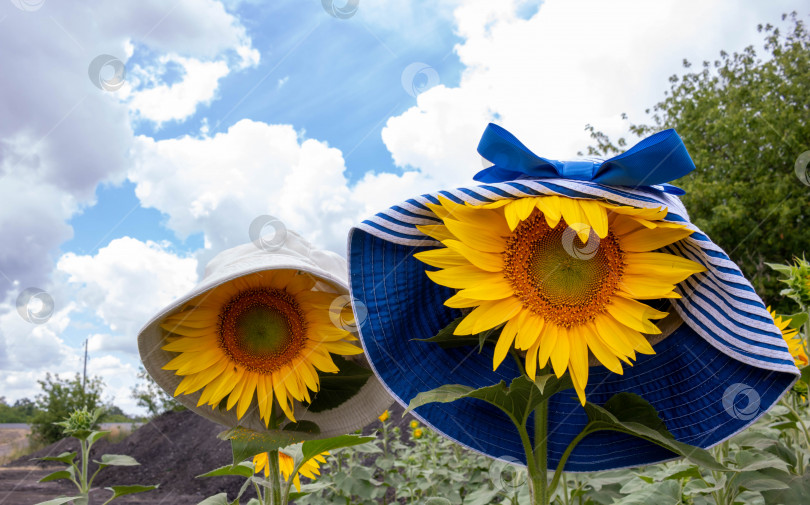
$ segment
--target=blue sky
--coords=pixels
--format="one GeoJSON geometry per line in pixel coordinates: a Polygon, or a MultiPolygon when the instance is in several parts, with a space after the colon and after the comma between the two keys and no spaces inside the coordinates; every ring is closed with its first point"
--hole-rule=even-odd
{"type": "MultiPolygon", "coordinates": [[[[0,96],[0,357],[0,395],[12,400],[39,392],[35,382],[47,372],[71,374],[81,369],[82,343],[90,339],[90,371],[106,379],[108,396],[128,412],[138,411],[129,395],[140,361],[135,342],[138,329],[161,308],[192,288],[213,255],[247,241],[249,224],[260,215],[274,215],[318,246],[343,254],[350,226],[383,208],[422,192],[466,184],[482,164],[474,149],[487,122],[496,120],[541,156],[569,159],[591,142],[583,127],[589,123],[613,136],[627,134],[626,112],[635,123],[645,121],[645,110],[662,98],[671,74],[681,72],[681,60],[712,60],[723,50],[762,45],[757,23],[780,23],[780,14],[796,10],[806,19],[807,7],[800,1],[749,2],[678,0],[639,3],[628,0],[516,0],[360,1],[355,15],[341,20],[328,14],[321,1],[184,0],[114,3],[92,0],[77,6],[51,0],[32,2],[0,2],[0,68],[5,69],[0,96]],[[15,308],[19,295],[32,286],[51,295],[56,309],[42,325],[25,320],[15,308]],[[127,70],[120,90],[97,87],[89,77],[89,63],[104,53],[118,58],[127,70]]],[[[112,77],[110,66],[100,78],[112,77]]]]}
{"type": "MultiPolygon", "coordinates": [[[[403,112],[415,104],[417,98],[407,93],[401,82],[403,69],[415,62],[422,62],[434,69],[441,84],[457,87],[463,68],[452,48],[462,40],[454,34],[452,19],[437,17],[426,23],[416,20],[396,31],[324,15],[320,2],[287,1],[264,7],[244,2],[231,10],[245,24],[254,46],[263,54],[258,66],[224,77],[220,83],[217,100],[199,107],[195,113],[182,121],[173,121],[159,126],[149,120],[134,123],[134,134],[149,136],[158,140],[197,134],[204,121],[212,134],[224,131],[238,120],[246,118],[269,123],[291,124],[308,137],[320,139],[345,153],[348,181],[355,181],[367,171],[399,172],[380,136],[386,120],[403,112]]],[[[60,247],[62,253],[90,254],[114,238],[129,236],[143,240],[169,241],[177,251],[194,251],[202,247],[202,234],[197,234],[182,240],[164,225],[166,220],[158,211],[140,206],[132,184],[125,181],[119,184],[103,184],[96,187],[96,203],[69,220],[75,236],[60,247]]],[[[160,82],[171,85],[183,79],[183,68],[171,63],[159,76],[160,82]]],[[[149,48],[138,45],[130,61],[136,65],[156,56],[149,48]]],[[[425,76],[417,76],[417,90],[428,83],[425,76]]]]}

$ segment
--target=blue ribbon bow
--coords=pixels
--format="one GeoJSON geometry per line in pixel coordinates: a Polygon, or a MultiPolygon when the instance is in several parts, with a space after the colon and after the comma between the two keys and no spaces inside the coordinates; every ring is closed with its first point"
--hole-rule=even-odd
{"type": "Polygon", "coordinates": [[[500,126],[489,123],[478,145],[478,153],[494,165],[476,173],[474,180],[486,183],[491,183],[530,178],[560,178],[595,182],[600,184],[632,187],[662,185],[664,191],[682,195],[684,190],[665,183],[681,177],[694,170],[695,166],[683,142],[674,129],[664,130],[642,140],[624,153],[604,161],[560,161],[543,158],[534,154],[514,136],[500,126]]]}

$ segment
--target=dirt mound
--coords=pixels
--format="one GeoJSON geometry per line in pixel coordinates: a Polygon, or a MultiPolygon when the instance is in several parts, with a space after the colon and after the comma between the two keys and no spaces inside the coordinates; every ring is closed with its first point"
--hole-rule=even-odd
{"type": "MultiPolygon", "coordinates": [[[[168,412],[146,424],[118,443],[110,443],[103,439],[94,445],[90,459],[98,459],[100,454],[109,453],[130,455],[142,464],[137,467],[110,467],[100,472],[93,485],[99,487],[130,484],[160,484],[160,495],[173,495],[171,502],[196,503],[205,497],[222,492],[228,492],[229,497],[234,497],[243,483],[240,477],[219,477],[200,479],[194,477],[232,462],[230,444],[215,437],[225,428],[187,410],[180,412],[168,412]]],[[[9,463],[6,467],[51,467],[59,463],[32,462],[31,458],[54,456],[66,451],[78,451],[78,442],[73,439],[64,439],[37,452],[9,463]]],[[[394,404],[390,410],[390,427],[401,426],[404,442],[410,438],[405,435],[412,416],[402,417],[403,408],[394,404]]],[[[363,429],[364,434],[372,434],[381,427],[378,421],[363,429]]],[[[56,483],[47,483],[40,486],[51,486],[56,483]]],[[[251,488],[247,496],[254,495],[251,488]]],[[[141,499],[146,499],[149,495],[143,494],[141,499]]],[[[91,464],[91,472],[96,469],[91,464]]]]}
{"type": "MultiPolygon", "coordinates": [[[[109,467],[100,472],[93,485],[98,487],[132,484],[159,484],[162,492],[170,492],[176,495],[197,495],[200,499],[224,491],[234,497],[244,480],[238,477],[219,477],[200,479],[194,477],[232,462],[230,444],[220,440],[215,436],[225,428],[189,411],[165,413],[135,431],[119,443],[108,443],[104,438],[95,444],[91,452],[91,459],[97,459],[100,454],[109,453],[130,455],[140,462],[142,466],[132,467],[109,467]]],[[[32,462],[31,458],[57,455],[64,451],[78,451],[78,442],[73,439],[64,439],[30,455],[11,462],[8,466],[30,466],[34,464],[43,467],[59,464],[46,462],[32,462]]]]}

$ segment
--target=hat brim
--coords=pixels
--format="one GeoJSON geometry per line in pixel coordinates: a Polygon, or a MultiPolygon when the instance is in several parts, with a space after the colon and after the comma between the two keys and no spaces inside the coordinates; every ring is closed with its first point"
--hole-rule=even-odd
{"type": "MultiPolygon", "coordinates": [[[[486,346],[480,354],[477,347],[442,348],[434,343],[416,341],[431,337],[462,313],[443,304],[455,291],[435,284],[424,273],[427,267],[412,255],[437,246],[422,240],[401,222],[395,230],[381,214],[349,233],[350,284],[353,298],[364,304],[368,314],[359,332],[373,369],[397,401],[404,406],[419,393],[447,384],[461,384],[477,388],[511,380],[521,373],[510,360],[504,361],[496,371],[492,372],[492,349],[486,346]]],[[[614,374],[601,366],[591,366],[586,394],[589,401],[603,405],[613,394],[624,391],[638,394],[652,404],[677,440],[705,448],[727,439],[753,423],[779,399],[797,378],[790,355],[762,356],[763,361],[780,361],[768,369],[742,360],[696,331],[702,323],[680,305],[673,307],[685,320],[670,336],[654,345],[655,355],[640,355],[632,367],[626,367],[623,375],[614,374]]],[[[445,404],[428,404],[415,410],[415,415],[432,428],[463,445],[494,458],[525,462],[522,444],[509,419],[500,410],[473,398],[445,404]]],[[[587,436],[570,455],[565,471],[594,471],[649,464],[674,458],[674,454],[644,440],[613,432],[600,432],[587,436]]],[[[572,389],[555,394],[549,402],[549,468],[555,468],[565,448],[586,424],[587,418],[572,389]]],[[[414,212],[420,203],[412,200],[394,208],[399,218],[406,211],[415,216],[409,224],[426,224],[426,218],[414,212]]],[[[698,305],[691,297],[701,294],[693,289],[679,302],[698,305]]],[[[710,312],[708,328],[723,324],[710,312]]],[[[457,191],[448,195],[462,201],[470,194],[457,191]]],[[[751,346],[745,351],[759,359],[758,348],[751,346]]],[[[490,199],[495,191],[487,189],[490,199]]]]}
{"type": "MultiPolygon", "coordinates": [[[[297,254],[272,254],[262,251],[252,251],[252,243],[242,247],[248,254],[236,254],[237,260],[228,263],[229,268],[219,268],[210,274],[194,289],[166,307],[153,317],[138,334],[138,344],[140,355],[145,368],[163,390],[172,396],[183,377],[162,368],[178,354],[161,349],[166,343],[167,332],[159,326],[163,318],[178,312],[191,300],[206,294],[219,285],[242,276],[264,271],[288,269],[306,273],[317,279],[316,289],[335,293],[336,297],[344,294],[348,303],[348,288],[340,271],[341,265],[345,269],[345,261],[333,253],[319,251],[324,256],[315,260],[297,254]]],[[[296,402],[294,406],[296,421],[311,421],[319,426],[318,438],[329,437],[353,432],[375,421],[378,415],[391,405],[392,399],[375,375],[371,375],[356,394],[335,408],[316,413],[308,411],[306,406],[296,402]]],[[[183,405],[210,420],[228,427],[242,426],[260,432],[269,431],[260,416],[256,397],[242,419],[237,417],[235,408],[228,410],[204,405],[196,406],[203,390],[194,393],[178,395],[175,399],[183,405]]],[[[371,367],[363,355],[345,357],[366,368],[371,367]]],[[[301,241],[298,236],[287,239],[294,242],[301,241]]]]}

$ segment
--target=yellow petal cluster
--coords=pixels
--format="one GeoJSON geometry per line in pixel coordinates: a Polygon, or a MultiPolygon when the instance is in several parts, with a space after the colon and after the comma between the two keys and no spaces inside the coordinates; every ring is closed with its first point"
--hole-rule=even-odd
{"type": "MultiPolygon", "coordinates": [[[[319,463],[322,464],[326,463],[325,456],[329,455],[328,451],[315,456],[303,464],[295,476],[293,482],[298,492],[301,488],[300,477],[302,475],[314,480],[320,475],[319,468],[319,463]]],[[[279,450],[279,468],[284,479],[288,481],[294,469],[294,458],[279,450]]],[[[269,455],[266,451],[253,457],[255,473],[259,473],[263,471],[266,479],[270,476],[269,455]]]]}
{"type": "Polygon", "coordinates": [[[786,342],[790,352],[793,357],[797,367],[802,368],[808,365],[810,361],[806,352],[802,338],[799,334],[798,330],[789,327],[790,320],[784,320],[768,307],[767,309],[773,318],[775,324],[781,332],[783,338],[786,342]]]}
{"type": "Polygon", "coordinates": [[[459,335],[475,334],[501,326],[492,364],[495,370],[512,348],[525,355],[525,372],[533,379],[549,362],[558,378],[568,371],[580,400],[584,405],[590,355],[614,373],[622,374],[622,363],[631,364],[637,353],[654,354],[653,349],[644,335],[661,333],[653,321],[667,316],[642,301],[681,297],[674,287],[692,274],[706,271],[696,262],[657,250],[687,237],[693,232],[682,225],[665,221],[667,208],[636,208],[599,201],[553,196],[540,196],[498,201],[478,206],[456,203],[444,198],[430,207],[443,224],[420,226],[420,231],[441,242],[443,247],[415,254],[419,260],[438,269],[425,272],[435,283],[458,290],[444,305],[468,311],[454,332],[459,335]]]}
{"type": "Polygon", "coordinates": [[[311,276],[292,270],[273,270],[250,274],[222,284],[190,301],[183,309],[165,318],[160,326],[168,332],[163,350],[178,353],[163,368],[183,377],[173,395],[190,394],[202,390],[197,405],[223,406],[229,410],[235,407],[237,416],[240,420],[252,406],[257,407],[266,425],[271,421],[274,405],[278,405],[288,419],[295,422],[293,402],[311,402],[310,392],[319,391],[319,372],[335,373],[339,371],[331,356],[360,354],[363,350],[351,342],[357,339],[330,318],[330,308],[338,294],[313,290],[316,282],[311,276]]]}

